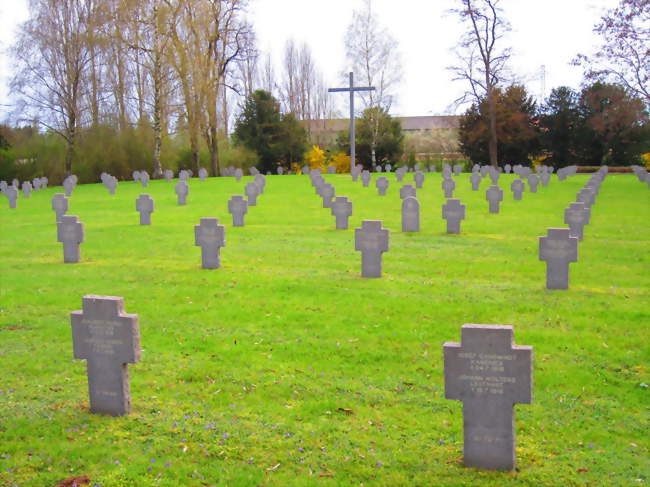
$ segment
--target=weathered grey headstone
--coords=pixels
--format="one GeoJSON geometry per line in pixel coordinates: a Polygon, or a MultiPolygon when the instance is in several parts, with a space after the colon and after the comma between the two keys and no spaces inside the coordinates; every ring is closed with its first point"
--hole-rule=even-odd
{"type": "Polygon", "coordinates": [[[104,185],[108,189],[109,193],[109,194],[114,195],[116,191],[118,183],[118,182],[117,178],[110,175],[106,177],[104,185]]]}
{"type": "Polygon", "coordinates": [[[331,211],[332,215],[336,217],[336,229],[340,230],[344,230],[348,229],[348,222],[349,218],[352,214],[352,204],[347,197],[343,196],[337,196],[331,204],[331,211]]]}
{"type": "Polygon", "coordinates": [[[493,184],[486,192],[486,198],[489,203],[489,213],[499,213],[500,203],[503,199],[503,190],[499,187],[493,184]]]}
{"type": "Polygon", "coordinates": [[[186,181],[188,180],[190,176],[188,171],[186,170],[180,170],[178,175],[178,179],[181,181],[186,181]]]}
{"type": "Polygon", "coordinates": [[[71,215],[62,215],[60,220],[57,224],[57,241],[63,243],[64,257],[64,263],[78,263],[80,259],[80,245],[84,240],[84,227],[82,223],[78,221],[78,217],[71,215]]]}
{"type": "Polygon", "coordinates": [[[564,223],[568,225],[570,230],[569,234],[573,237],[577,237],[579,241],[583,241],[583,232],[584,226],[587,222],[588,215],[589,211],[583,203],[575,202],[565,209],[564,216],[564,223]]]}
{"type": "Polygon", "coordinates": [[[140,171],[136,170],[135,169],[132,173],[132,178],[134,182],[139,182],[140,180],[140,171]]]}
{"type": "Polygon", "coordinates": [[[224,226],[218,224],[218,218],[201,218],[200,225],[195,225],[195,245],[201,247],[202,257],[202,269],[216,269],[220,267],[220,248],[225,246],[225,233],[224,226]]]}
{"type": "Polygon", "coordinates": [[[377,190],[379,195],[382,196],[386,195],[386,192],[389,185],[389,182],[387,178],[382,176],[382,177],[377,178],[376,183],[377,190]]]}
{"type": "Polygon", "coordinates": [[[403,180],[404,174],[406,171],[406,169],[402,167],[400,167],[395,171],[396,179],[398,182],[402,182],[403,180]]]}
{"type": "Polygon", "coordinates": [[[330,166],[327,166],[327,174],[336,174],[336,166],[332,165],[328,165],[330,166]]]}
{"type": "Polygon", "coordinates": [[[260,188],[256,182],[252,181],[247,183],[245,187],[245,193],[247,197],[247,202],[248,206],[256,206],[256,202],[258,194],[259,194],[260,188]]]}
{"type": "Polygon", "coordinates": [[[547,289],[568,289],[569,273],[569,262],[577,262],[578,252],[578,237],[572,237],[568,228],[549,228],[546,236],[539,237],[539,259],[546,262],[547,266],[547,276],[546,285],[547,289]]]}
{"type": "Polygon", "coordinates": [[[540,180],[542,184],[543,187],[547,187],[549,183],[550,179],[550,172],[545,172],[540,175],[540,180]]]}
{"type": "Polygon", "coordinates": [[[254,166],[253,166],[249,168],[249,174],[254,176],[258,174],[259,174],[259,170],[254,166]]]}
{"type": "Polygon", "coordinates": [[[320,193],[322,200],[323,208],[331,208],[332,203],[332,199],[333,199],[335,195],[335,191],[334,186],[328,183],[324,183],[320,188],[320,193]]]}
{"type": "Polygon", "coordinates": [[[465,205],[462,205],[460,199],[448,199],[446,203],[442,208],[442,216],[447,222],[447,233],[452,234],[460,234],[460,224],[461,220],[465,219],[465,205]]]}
{"type": "Polygon", "coordinates": [[[22,190],[25,198],[29,198],[32,190],[32,184],[28,181],[26,181],[22,183],[22,190]]]}
{"type": "Polygon", "coordinates": [[[382,254],[388,251],[389,247],[389,230],[382,228],[382,222],[377,220],[363,220],[361,228],[355,229],[355,250],[362,252],[362,277],[371,278],[376,278],[381,277],[382,271],[382,254]]]}
{"type": "Polygon", "coordinates": [[[277,173],[277,175],[283,175],[284,173],[284,167],[280,166],[278,166],[276,171],[277,173]]]}
{"type": "Polygon", "coordinates": [[[71,196],[75,186],[74,180],[69,177],[63,181],[63,186],[65,191],[65,195],[69,197],[71,196]]]}
{"type": "Polygon", "coordinates": [[[0,192],[4,193],[5,191],[8,187],[8,185],[6,181],[2,180],[1,182],[0,180],[0,192]]]}
{"type": "Polygon", "coordinates": [[[19,188],[20,183],[18,179],[14,178],[12,181],[12,185],[17,189],[19,188]]]}
{"type": "Polygon", "coordinates": [[[178,205],[186,205],[187,197],[189,193],[189,186],[186,180],[181,179],[176,183],[175,188],[175,192],[177,196],[177,201],[178,205]]]}
{"type": "Polygon", "coordinates": [[[306,165],[302,167],[301,171],[303,175],[309,175],[310,173],[310,167],[307,165],[306,165]]]}
{"type": "Polygon", "coordinates": [[[506,174],[510,174],[512,169],[512,166],[510,164],[506,164],[504,167],[506,174]]]}
{"type": "Polygon", "coordinates": [[[164,175],[164,179],[168,182],[170,182],[173,180],[174,176],[174,174],[172,170],[166,169],[163,174],[164,175]]]}
{"type": "Polygon", "coordinates": [[[260,195],[264,193],[266,182],[266,176],[265,176],[261,174],[257,174],[254,176],[254,180],[258,187],[258,195],[260,195]]]}
{"type": "Polygon", "coordinates": [[[587,189],[583,189],[576,195],[576,201],[584,203],[584,205],[590,207],[594,204],[595,200],[595,195],[592,190],[587,189]]]}
{"type": "Polygon", "coordinates": [[[391,172],[392,168],[392,165],[390,164],[386,164],[385,167],[385,172],[391,172]]]}
{"type": "Polygon", "coordinates": [[[147,194],[141,194],[136,201],[136,211],[138,211],[140,215],[140,225],[151,225],[151,214],[154,210],[154,200],[147,194]]]}
{"type": "Polygon", "coordinates": [[[208,176],[208,173],[206,169],[204,168],[200,168],[198,171],[198,175],[201,181],[204,182],[208,176]]]}
{"type": "Polygon", "coordinates": [[[444,361],[445,398],[463,401],[464,447],[464,463],[465,467],[493,470],[512,470],[516,467],[514,405],[518,403],[528,404],[532,402],[533,379],[532,375],[533,347],[514,345],[512,326],[467,324],[462,326],[461,343],[447,342],[443,345],[444,361]]]}
{"type": "Polygon", "coordinates": [[[192,178],[194,175],[192,168],[187,170],[188,178],[192,178]]]}
{"type": "Polygon", "coordinates": [[[415,197],[407,197],[402,200],[402,232],[420,232],[420,205],[418,201],[415,197]]]}
{"type": "Polygon", "coordinates": [[[511,189],[513,193],[514,200],[521,200],[522,198],[522,194],[525,189],[525,185],[523,181],[520,179],[515,179],[511,184],[511,189]]]}
{"type": "Polygon", "coordinates": [[[478,191],[480,186],[480,183],[482,179],[481,175],[477,172],[473,172],[470,177],[470,181],[472,186],[472,190],[474,191],[478,191]]]}
{"type": "Polygon", "coordinates": [[[453,167],[453,172],[455,176],[459,176],[461,174],[462,170],[462,165],[460,164],[455,164],[453,167]]]}
{"type": "Polygon", "coordinates": [[[33,190],[35,191],[39,191],[41,187],[41,185],[40,178],[34,178],[32,181],[33,190]]]}
{"type": "Polygon", "coordinates": [[[412,185],[408,184],[406,184],[400,188],[400,197],[402,200],[408,197],[416,197],[416,190],[412,185]]]}
{"type": "Polygon", "coordinates": [[[539,183],[539,178],[538,176],[534,174],[530,174],[528,177],[528,182],[531,194],[532,193],[536,193],[537,191],[537,187],[539,183]]]}
{"type": "Polygon", "coordinates": [[[443,180],[450,179],[452,179],[452,172],[450,168],[446,165],[443,168],[442,172],[443,180]]]}
{"type": "Polygon", "coordinates": [[[480,169],[480,173],[482,177],[486,177],[488,175],[490,168],[490,166],[483,165],[480,169]]]}
{"type": "Polygon", "coordinates": [[[454,180],[451,177],[443,179],[442,184],[442,188],[444,192],[445,196],[445,198],[452,198],[456,185],[454,180]]]}
{"type": "Polygon", "coordinates": [[[416,189],[419,189],[423,187],[423,184],[425,177],[423,173],[418,171],[419,172],[416,172],[414,176],[414,180],[416,185],[416,189]]]}
{"type": "Polygon", "coordinates": [[[228,212],[232,215],[233,221],[233,226],[244,226],[244,219],[245,215],[248,211],[248,204],[244,197],[240,195],[233,195],[228,203],[228,212]]]}
{"type": "Polygon", "coordinates": [[[127,364],[140,361],[140,343],[138,315],[124,313],[124,303],[122,297],[87,295],[82,298],[83,309],[71,312],[71,318],[74,358],[87,360],[87,374],[91,413],[121,416],[129,413],[131,405],[129,380],[127,364]]]}
{"type": "Polygon", "coordinates": [[[145,171],[144,170],[140,172],[140,182],[142,186],[143,187],[148,187],[149,180],[150,180],[149,174],[145,171]]]}
{"type": "Polygon", "coordinates": [[[9,202],[9,208],[11,209],[15,209],[16,207],[17,200],[18,196],[18,192],[15,186],[12,185],[7,187],[7,188],[4,192],[5,196],[8,198],[9,202]]]}
{"type": "Polygon", "coordinates": [[[360,165],[355,165],[355,167],[351,170],[351,174],[352,180],[356,182],[359,177],[361,174],[362,170],[360,165]]]}
{"type": "Polygon", "coordinates": [[[52,210],[55,210],[56,220],[57,223],[61,221],[61,217],[68,211],[68,200],[63,193],[58,193],[53,196],[51,202],[52,210]]]}
{"type": "Polygon", "coordinates": [[[234,172],[235,177],[237,182],[240,182],[242,177],[243,177],[243,170],[240,168],[236,168],[234,172]]]}
{"type": "Polygon", "coordinates": [[[372,176],[370,172],[366,170],[363,170],[361,174],[362,183],[363,187],[368,187],[369,185],[370,179],[371,181],[372,176]]]}

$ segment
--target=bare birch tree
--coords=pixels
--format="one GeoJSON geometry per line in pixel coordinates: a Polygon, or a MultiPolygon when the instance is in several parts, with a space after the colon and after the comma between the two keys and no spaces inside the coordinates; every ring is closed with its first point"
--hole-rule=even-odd
{"type": "MultiPolygon", "coordinates": [[[[378,107],[388,112],[396,98],[396,92],[402,75],[401,56],[398,50],[398,41],[392,37],[387,29],[381,26],[372,6],[372,0],[364,0],[364,5],[362,9],[354,12],[352,21],[348,28],[345,38],[346,57],[351,68],[360,84],[375,87],[375,91],[359,92],[364,108],[378,107]]],[[[376,162],[376,148],[378,141],[379,125],[380,119],[376,116],[372,116],[371,123],[373,127],[371,145],[371,157],[373,166],[376,162]]],[[[371,113],[379,114],[379,110],[371,113]]]]}
{"type": "Polygon", "coordinates": [[[92,56],[89,46],[93,7],[93,0],[31,0],[30,5],[30,17],[20,28],[13,53],[17,66],[16,73],[10,84],[11,89],[19,98],[18,110],[22,112],[22,120],[40,124],[60,135],[67,144],[64,171],[66,175],[71,174],[78,132],[84,116],[88,114],[88,82],[92,56]]]}
{"type": "Polygon", "coordinates": [[[511,55],[511,48],[503,46],[505,36],[510,29],[510,25],[503,16],[502,11],[499,7],[500,0],[457,0],[463,5],[459,8],[451,11],[459,16],[466,30],[458,45],[456,52],[459,59],[458,65],[449,68],[455,75],[454,79],[466,81],[468,85],[467,91],[456,102],[460,104],[471,102],[478,104],[482,99],[486,98],[488,102],[489,124],[489,148],[490,165],[498,167],[496,116],[496,101],[495,90],[507,75],[507,63],[511,55]]]}

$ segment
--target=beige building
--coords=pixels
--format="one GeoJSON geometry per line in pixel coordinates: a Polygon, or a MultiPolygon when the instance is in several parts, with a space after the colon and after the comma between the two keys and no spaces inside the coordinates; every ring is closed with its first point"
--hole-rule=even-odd
{"type": "MultiPolygon", "coordinates": [[[[458,138],[459,116],[431,116],[395,117],[400,122],[405,137],[404,152],[406,156],[413,154],[419,160],[430,158],[457,156],[458,148],[458,138]]],[[[334,147],[338,133],[349,128],[349,119],[321,119],[319,120],[302,120],[310,134],[311,142],[324,148],[334,147]]]]}

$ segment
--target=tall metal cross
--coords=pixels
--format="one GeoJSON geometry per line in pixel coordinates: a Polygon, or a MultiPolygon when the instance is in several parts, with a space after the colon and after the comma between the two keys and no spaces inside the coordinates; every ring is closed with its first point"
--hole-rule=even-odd
{"type": "Polygon", "coordinates": [[[355,87],[354,82],[353,73],[349,72],[349,88],[332,88],[328,89],[328,92],[349,92],[350,100],[350,155],[351,173],[355,166],[355,157],[356,153],[355,148],[355,123],[354,100],[354,92],[359,91],[374,91],[376,87],[355,87]]]}

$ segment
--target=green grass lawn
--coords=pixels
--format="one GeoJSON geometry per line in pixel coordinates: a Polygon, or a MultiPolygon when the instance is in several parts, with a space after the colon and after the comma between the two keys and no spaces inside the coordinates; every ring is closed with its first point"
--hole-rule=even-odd
{"type": "Polygon", "coordinates": [[[61,187],[35,192],[11,211],[4,196],[0,210],[0,486],[52,486],[69,477],[87,475],[98,486],[514,486],[637,486],[650,482],[649,404],[650,314],[650,191],[632,175],[610,175],[605,179],[570,274],[569,291],[545,291],[545,263],[538,261],[538,239],[548,227],[563,226],[563,212],[589,177],[581,174],[560,183],[553,175],[550,186],[515,202],[509,189],[512,175],[500,178],[505,197],[498,215],[488,214],[485,179],[479,192],[472,192],[467,173],[458,178],[456,194],[468,208],[461,235],[446,235],[440,175],[428,175],[418,197],[421,204],[421,233],[401,234],[399,185],[391,174],[387,197],[378,197],[373,181],[368,189],[339,174],[324,177],[355,204],[348,231],[339,231],[305,176],[268,176],[266,190],[246,217],[246,227],[232,227],[226,201],[252,178],[191,180],[187,207],[177,206],[172,183],[152,181],[146,190],[134,182],[121,183],[113,197],[100,185],[79,185],[70,199],[69,214],[78,216],[87,230],[79,264],[64,264],[50,199],[61,187]],[[516,406],[518,471],[506,473],[479,471],[462,467],[462,403],[444,399],[442,343],[458,340],[464,323],[514,325],[516,343],[535,347],[533,404],[516,406]],[[130,416],[115,418],[89,414],[85,362],[73,359],[69,312],[80,308],[84,294],[123,296],[127,312],[139,314],[143,360],[129,367],[133,409],[130,416]],[[354,229],[365,219],[380,219],[391,232],[381,279],[360,278],[360,254],[354,251],[354,229]],[[201,217],[218,217],[227,228],[221,270],[201,270],[200,248],[194,246],[194,227],[201,217]],[[145,191],[156,200],[151,227],[140,226],[134,200],[145,191]]]}

